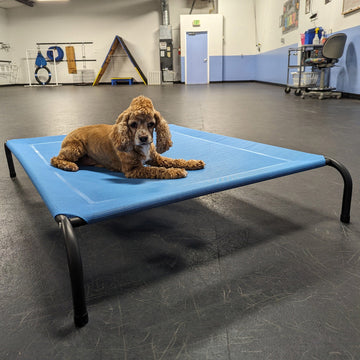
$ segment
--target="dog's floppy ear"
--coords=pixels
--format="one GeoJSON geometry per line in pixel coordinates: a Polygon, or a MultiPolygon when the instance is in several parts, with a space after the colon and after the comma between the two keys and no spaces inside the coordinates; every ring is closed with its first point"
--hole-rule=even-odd
{"type": "Polygon", "coordinates": [[[158,111],[155,111],[154,118],[155,116],[156,124],[156,149],[158,153],[162,153],[166,151],[172,146],[171,135],[170,130],[166,121],[165,120],[158,111]]]}
{"type": "Polygon", "coordinates": [[[122,152],[129,152],[133,150],[133,144],[130,137],[128,125],[128,120],[130,116],[130,111],[126,110],[121,113],[117,119],[112,131],[111,132],[110,137],[113,143],[114,147],[118,150],[122,152]]]}

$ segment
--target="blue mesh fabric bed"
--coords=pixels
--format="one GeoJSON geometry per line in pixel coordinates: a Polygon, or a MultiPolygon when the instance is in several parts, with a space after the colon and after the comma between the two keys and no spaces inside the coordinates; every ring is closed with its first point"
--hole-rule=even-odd
{"type": "Polygon", "coordinates": [[[50,159],[59,152],[64,136],[56,136],[10,140],[6,142],[5,148],[11,176],[15,178],[15,173],[11,153],[18,159],[38,191],[54,218],[62,224],[68,253],[70,273],[72,282],[75,317],[75,323],[81,327],[88,321],[83,293],[76,293],[82,286],[82,270],[80,253],[72,227],[75,223],[74,219],[80,219],[82,224],[100,221],[108,218],[138,211],[236,187],[242,186],[328,165],[336,168],[341,174],[344,180],[343,206],[340,219],[344,222],[349,222],[352,187],[351,177],[345,167],[336,161],[322,156],[268,145],[170,125],[174,146],[164,155],[173,158],[196,159],[204,160],[206,164],[205,169],[188,172],[187,178],[172,180],[137,179],[127,179],[123,174],[96,167],[83,167],[77,172],[67,172],[50,166],[50,159]],[[75,270],[71,268],[75,262],[75,270]]]}
{"type": "Polygon", "coordinates": [[[77,216],[90,223],[106,218],[157,206],[206,194],[315,168],[326,165],[324,156],[305,153],[248,141],[197,131],[181,127],[170,125],[174,145],[165,155],[172,158],[200,159],[205,161],[206,166],[204,170],[189,171],[187,178],[172,180],[128,179],[122,174],[95,167],[86,167],[76,173],[68,172],[49,166],[50,158],[59,153],[63,136],[11,140],[7,142],[9,148],[20,162],[36,187],[53,216],[63,214],[70,217],[77,216]]]}

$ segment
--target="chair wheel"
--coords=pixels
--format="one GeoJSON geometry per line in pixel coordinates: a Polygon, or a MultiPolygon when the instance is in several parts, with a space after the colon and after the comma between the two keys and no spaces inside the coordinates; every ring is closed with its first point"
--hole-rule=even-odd
{"type": "Polygon", "coordinates": [[[295,94],[296,96],[300,96],[302,92],[301,93],[301,89],[296,89],[295,94]]]}
{"type": "Polygon", "coordinates": [[[290,87],[286,87],[284,90],[286,94],[289,94],[291,90],[291,88],[290,87]]]}

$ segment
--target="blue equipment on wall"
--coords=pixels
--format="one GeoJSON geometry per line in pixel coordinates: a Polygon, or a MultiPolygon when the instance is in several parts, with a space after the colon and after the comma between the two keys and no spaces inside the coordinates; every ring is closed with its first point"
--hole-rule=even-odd
{"type": "Polygon", "coordinates": [[[46,60],[43,56],[41,52],[42,51],[38,51],[38,52],[35,62],[36,66],[41,67],[43,67],[47,65],[47,61],[46,60]]]}
{"type": "Polygon", "coordinates": [[[57,56],[55,57],[55,61],[58,62],[63,60],[64,56],[64,52],[61,47],[57,46],[53,46],[49,47],[47,52],[47,56],[50,61],[54,61],[54,54],[55,50],[57,52],[57,56]]]}
{"type": "Polygon", "coordinates": [[[43,56],[41,52],[42,51],[38,51],[38,54],[35,61],[35,65],[37,66],[35,70],[35,78],[38,83],[42,85],[45,85],[49,83],[51,79],[51,75],[52,76],[50,71],[49,68],[46,67],[47,63],[46,59],[43,56]],[[40,78],[39,77],[43,71],[43,70],[47,72],[47,76],[49,76],[44,81],[40,78]],[[39,73],[40,69],[41,71],[39,75],[39,73]]]}

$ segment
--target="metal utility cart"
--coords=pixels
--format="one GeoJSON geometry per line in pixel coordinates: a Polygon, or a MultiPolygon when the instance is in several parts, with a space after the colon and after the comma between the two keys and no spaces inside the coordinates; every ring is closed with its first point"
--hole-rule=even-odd
{"type": "Polygon", "coordinates": [[[312,44],[310,45],[303,45],[297,48],[288,48],[287,85],[284,91],[288,94],[291,92],[291,89],[295,89],[295,95],[300,96],[303,91],[309,91],[316,86],[317,81],[318,77],[318,73],[314,71],[313,65],[306,64],[306,59],[310,58],[313,52],[321,50],[322,45],[316,45],[312,44]],[[310,67],[310,72],[305,70],[310,67]],[[295,56],[296,62],[292,60],[295,56]]]}

